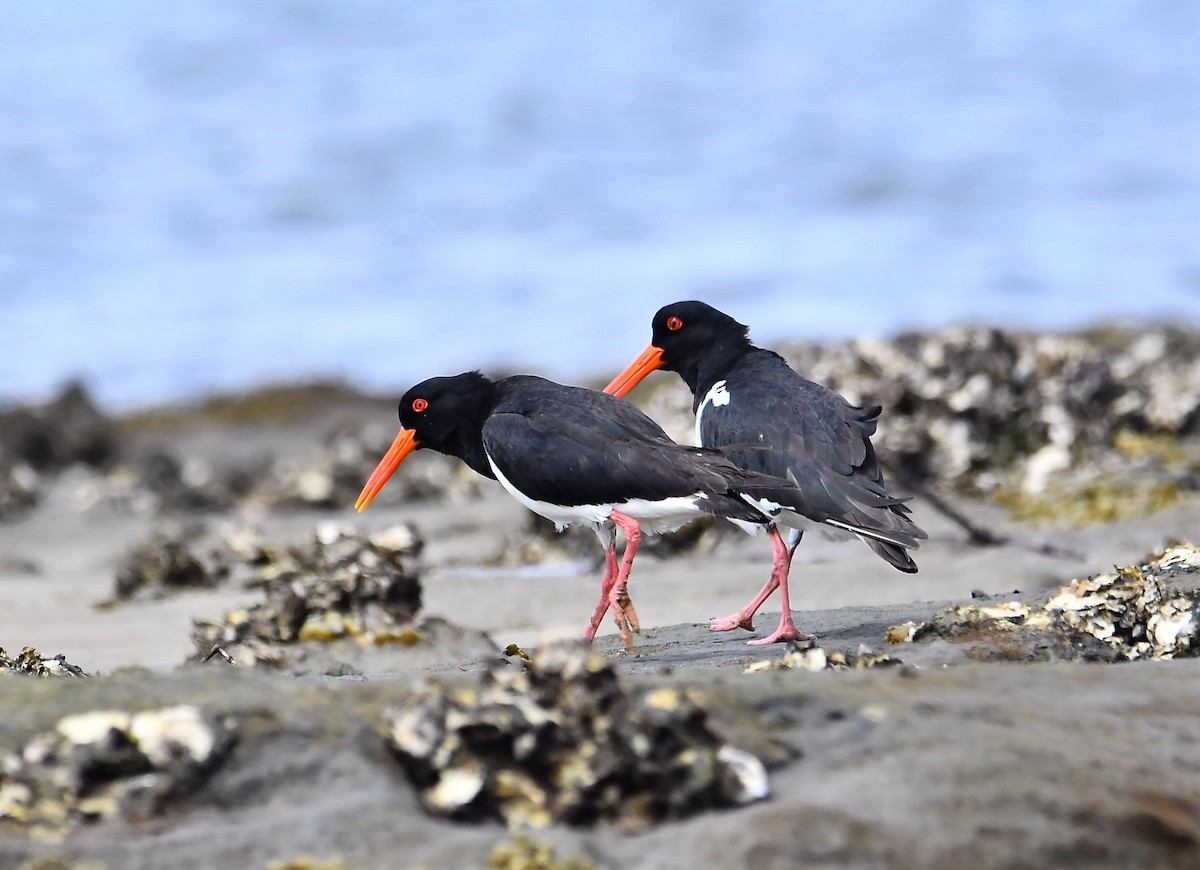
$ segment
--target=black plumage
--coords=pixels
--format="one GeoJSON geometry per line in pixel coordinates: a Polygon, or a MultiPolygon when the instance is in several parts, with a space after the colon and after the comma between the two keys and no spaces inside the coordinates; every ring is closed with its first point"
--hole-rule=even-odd
{"type": "MultiPolygon", "coordinates": [[[[690,301],[665,306],[653,317],[651,347],[610,384],[606,391],[623,396],[649,372],[661,367],[678,373],[692,391],[699,444],[718,448],[741,467],[792,480],[805,496],[799,519],[782,514],[776,520],[800,532],[813,524],[858,535],[880,556],[902,572],[915,572],[918,567],[906,551],[917,548],[926,534],[912,522],[905,500],[889,495],[880,465],[870,439],[875,432],[881,407],[855,407],[834,391],[800,376],[776,353],[753,345],[743,324],[703,302],[690,301]]],[[[747,627],[764,597],[734,616],[713,622],[718,628],[747,627]]],[[[782,580],[786,594],[786,566],[775,566],[767,594],[782,580]]],[[[781,623],[782,640],[799,633],[781,623]]],[[[795,535],[787,556],[789,562],[800,535],[795,535]]],[[[785,606],[784,623],[791,623],[785,606]]]]}
{"type": "Polygon", "coordinates": [[[627,646],[632,646],[630,631],[637,630],[637,618],[627,595],[628,572],[642,532],[670,531],[703,512],[758,525],[770,522],[772,508],[753,506],[752,501],[765,500],[783,509],[800,505],[803,496],[793,483],[740,467],[715,450],[678,445],[657,424],[630,403],[592,390],[558,384],[535,376],[516,376],[494,381],[475,371],[454,376],[429,379],[407,391],[399,405],[401,432],[364,489],[357,506],[363,510],[410,451],[423,447],[460,458],[479,473],[499,480],[519,501],[561,526],[578,522],[595,528],[605,546],[607,569],[601,598],[586,635],[591,639],[607,607],[613,604],[627,646]],[[616,567],[615,530],[618,525],[625,531],[626,548],[620,569],[616,567]]]}

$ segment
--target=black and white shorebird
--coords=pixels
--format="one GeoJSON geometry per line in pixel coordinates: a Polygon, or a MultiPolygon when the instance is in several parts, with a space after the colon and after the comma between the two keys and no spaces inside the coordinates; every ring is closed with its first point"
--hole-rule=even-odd
{"type": "Polygon", "coordinates": [[[805,497],[797,513],[779,512],[770,528],[775,560],[769,580],[747,607],[710,623],[710,630],[753,629],[753,615],[778,586],[782,589],[782,618],[775,632],[755,644],[813,638],[797,630],[791,614],[788,582],[791,560],[805,530],[814,529],[833,537],[857,536],[889,564],[908,574],[918,570],[909,553],[928,535],[911,520],[904,499],[889,495],[870,436],[874,434],[881,407],[857,408],[832,390],[801,377],[778,354],[751,344],[746,326],[703,302],[685,301],[665,306],[653,316],[651,345],[606,387],[605,392],[623,397],[651,372],[663,368],[678,373],[693,393],[697,444],[716,448],[743,467],[794,481],[805,497]],[[789,540],[785,542],[777,526],[789,527],[789,540]]]}
{"type": "Polygon", "coordinates": [[[627,589],[630,569],[642,535],[672,531],[700,515],[711,514],[751,524],[768,524],[775,512],[800,503],[802,493],[790,482],[741,468],[716,451],[683,446],[671,440],[657,424],[630,403],[598,391],[563,385],[530,375],[493,380],[475,371],[423,381],[406,392],[399,405],[400,432],[362,491],[355,509],[364,510],[411,451],[424,447],[459,458],[478,473],[497,480],[519,502],[563,528],[576,523],[594,528],[605,549],[606,567],[600,598],[584,636],[590,642],[611,605],[627,650],[640,626],[627,589]],[[619,564],[616,555],[616,527],[623,529],[626,545],[619,564]]]}

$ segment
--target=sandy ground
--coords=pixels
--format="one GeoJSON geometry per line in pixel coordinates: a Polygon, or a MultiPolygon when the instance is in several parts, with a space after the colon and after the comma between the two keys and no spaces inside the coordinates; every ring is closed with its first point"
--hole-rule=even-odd
{"type": "MultiPolygon", "coordinates": [[[[770,548],[765,538],[723,537],[714,549],[667,558],[639,557],[630,586],[644,629],[632,655],[624,654],[610,624],[595,644],[630,679],[702,686],[722,727],[772,765],[773,798],[750,808],[705,815],[640,833],[555,827],[536,835],[601,867],[881,867],[1200,866],[1200,767],[1193,754],[1200,737],[1200,665],[1193,661],[1115,665],[978,665],[939,645],[899,650],[921,669],[839,673],[742,673],[749,662],[783,655],[784,647],[750,648],[748,632],[710,633],[704,623],[745,603],[768,576],[770,548]]],[[[273,714],[190,807],[149,826],[97,825],[50,846],[0,828],[0,868],[48,854],[115,867],[255,867],[305,854],[345,860],[348,867],[482,867],[492,846],[512,836],[498,825],[458,826],[424,816],[403,777],[380,759],[369,729],[403,682],[436,672],[470,680],[509,642],[531,647],[548,636],[579,636],[598,593],[598,560],[509,569],[482,565],[527,518],[497,486],[465,504],[374,505],[368,512],[282,513],[258,518],[271,540],[298,539],[328,519],[372,528],[411,519],[426,536],[425,612],[487,633],[495,644],[448,644],[409,660],[399,648],[385,673],[362,681],[281,677],[227,669],[177,669],[191,651],[190,624],[257,597],[235,588],[104,610],[93,605],[109,596],[115,562],[131,542],[147,535],[155,520],[76,509],[70,477],[59,481],[33,515],[0,527],[0,644],[11,651],[30,644],[102,676],[132,665],[149,669],[80,682],[9,680],[0,685],[0,751],[8,751],[67,711],[192,699],[231,712],[273,714]]],[[[1011,526],[999,508],[965,504],[972,519],[1010,531],[1018,542],[993,549],[970,546],[962,532],[918,502],[914,514],[930,534],[914,577],[895,572],[859,543],[804,542],[796,557],[793,602],[799,627],[816,632],[827,650],[880,647],[887,626],[928,616],[943,603],[969,601],[973,590],[999,596],[1043,590],[1121,564],[1133,563],[1168,539],[1194,539],[1200,508],[1195,502],[1141,520],[1053,533],[1011,526]],[[1078,557],[1045,556],[1032,545],[1049,540],[1078,557]]],[[[769,602],[757,623],[760,635],[773,628],[779,610],[769,602]]],[[[298,451],[311,430],[293,430],[289,444],[298,451]]],[[[214,532],[233,517],[211,517],[214,532]]]]}
{"type": "MultiPolygon", "coordinates": [[[[7,648],[29,645],[63,655],[89,672],[109,672],[127,664],[167,670],[180,664],[191,650],[189,634],[192,618],[212,618],[255,597],[237,589],[185,594],[165,601],[98,611],[94,605],[110,595],[115,564],[131,543],[149,534],[153,520],[75,510],[64,484],[29,518],[0,527],[0,641],[7,648]]],[[[972,519],[1012,533],[1019,543],[990,549],[969,545],[960,530],[918,502],[913,515],[931,536],[916,555],[921,570],[915,576],[896,572],[858,542],[803,541],[794,562],[792,603],[800,628],[820,633],[821,625],[807,611],[968,598],[974,590],[995,594],[1045,588],[1137,560],[1168,539],[1191,540],[1200,523],[1200,506],[1192,504],[1135,521],[1053,532],[1012,525],[1001,509],[985,505],[965,505],[972,519]],[[1035,545],[1046,542],[1076,552],[1080,558],[1043,555],[1035,545]]],[[[528,518],[490,481],[483,498],[459,505],[433,503],[322,513],[306,512],[264,517],[260,526],[273,541],[300,540],[320,522],[331,520],[373,530],[402,519],[414,522],[426,537],[425,612],[490,634],[500,643],[532,644],[542,637],[579,636],[598,594],[600,570],[598,545],[595,559],[524,567],[493,567],[479,563],[500,551],[504,537],[519,535],[528,518]]],[[[709,619],[734,611],[752,597],[769,573],[771,549],[764,536],[724,535],[714,550],[658,559],[649,554],[639,555],[630,584],[646,640],[660,627],[696,623],[696,642],[722,644],[754,637],[746,633],[711,634],[702,627],[709,619]]],[[[769,631],[780,612],[773,598],[757,622],[760,636],[769,631]]],[[[214,532],[235,521],[227,517],[208,520],[214,532]]],[[[609,621],[600,634],[616,633],[609,621]]]]}

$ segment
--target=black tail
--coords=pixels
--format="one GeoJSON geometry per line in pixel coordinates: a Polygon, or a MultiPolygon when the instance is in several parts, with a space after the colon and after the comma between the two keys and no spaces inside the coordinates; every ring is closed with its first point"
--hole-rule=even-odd
{"type": "MultiPolygon", "coordinates": [[[[811,467],[800,467],[800,477],[792,468],[787,471],[788,480],[752,472],[742,472],[749,477],[738,487],[751,505],[782,525],[789,525],[786,512],[797,514],[812,522],[824,524],[860,536],[877,555],[902,572],[915,573],[918,567],[906,550],[917,549],[928,535],[911,520],[906,498],[891,496],[883,487],[882,480],[876,481],[866,478],[832,478],[818,473],[811,467]],[[773,509],[762,500],[778,505],[779,509],[773,509]]],[[[769,449],[752,446],[741,446],[720,451],[742,466],[753,461],[761,463],[769,449]]]]}
{"type": "MultiPolygon", "coordinates": [[[[917,573],[919,567],[909,555],[906,549],[898,546],[871,539],[864,539],[868,546],[878,555],[898,570],[907,573],[917,573]]],[[[914,549],[919,545],[914,545],[914,549]]]]}

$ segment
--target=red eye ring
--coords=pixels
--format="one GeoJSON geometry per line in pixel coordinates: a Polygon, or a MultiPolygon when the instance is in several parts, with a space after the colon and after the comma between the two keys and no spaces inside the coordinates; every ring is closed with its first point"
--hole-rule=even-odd
{"type": "Polygon", "coordinates": [[[667,318],[666,325],[669,331],[678,331],[683,326],[683,322],[681,318],[673,315],[667,318]]]}
{"type": "Polygon", "coordinates": [[[428,406],[428,402],[423,398],[418,398],[413,401],[412,406],[413,410],[419,413],[425,411],[428,406]]]}

